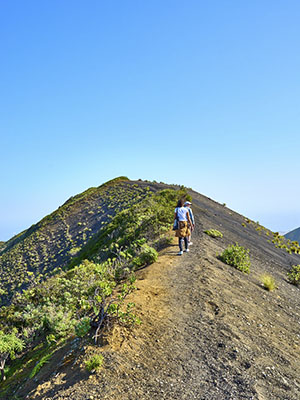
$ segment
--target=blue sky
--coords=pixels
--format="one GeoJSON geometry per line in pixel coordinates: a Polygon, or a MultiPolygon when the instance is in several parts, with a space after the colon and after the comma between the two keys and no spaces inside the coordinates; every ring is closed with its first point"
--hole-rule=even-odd
{"type": "Polygon", "coordinates": [[[1,193],[0,200],[0,240],[5,240],[30,226],[55,209],[71,196],[120,175],[186,185],[261,223],[274,231],[287,231],[300,226],[300,187],[299,183],[300,113],[300,2],[291,0],[283,1],[254,0],[246,2],[238,0],[193,1],[169,0],[64,1],[12,0],[0,2],[0,164],[1,193]]]}

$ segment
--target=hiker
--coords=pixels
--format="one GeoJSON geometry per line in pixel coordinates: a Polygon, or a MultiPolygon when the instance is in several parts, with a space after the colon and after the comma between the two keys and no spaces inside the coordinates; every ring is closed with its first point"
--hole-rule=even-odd
{"type": "Polygon", "coordinates": [[[192,225],[189,226],[190,232],[191,232],[189,238],[188,236],[189,245],[190,245],[194,244],[191,241],[191,235],[195,228],[195,222],[193,214],[191,207],[192,203],[188,201],[187,200],[184,204],[184,208],[185,206],[188,210],[189,214],[192,224],[192,225]]]}
{"type": "Polygon", "coordinates": [[[178,255],[182,255],[183,253],[183,240],[185,243],[185,252],[189,252],[188,244],[188,236],[190,235],[190,231],[188,226],[188,222],[192,227],[192,223],[190,217],[189,212],[187,208],[183,206],[184,204],[184,200],[179,200],[177,206],[175,210],[174,221],[174,223],[177,218],[178,222],[178,228],[176,231],[175,236],[179,238],[179,251],[178,255]]]}

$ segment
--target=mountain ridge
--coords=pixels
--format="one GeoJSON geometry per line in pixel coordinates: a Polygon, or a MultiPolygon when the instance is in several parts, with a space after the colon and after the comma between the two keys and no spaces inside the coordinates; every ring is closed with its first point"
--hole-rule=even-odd
{"type": "Polygon", "coordinates": [[[300,243],[300,227],[298,228],[297,228],[289,232],[284,235],[285,238],[290,240],[293,241],[298,241],[296,242],[300,243]]]}
{"type": "MultiPolygon", "coordinates": [[[[54,400],[62,399],[85,400],[88,395],[94,399],[162,399],[177,400],[194,398],[216,400],[225,399],[296,400],[300,384],[297,372],[297,363],[300,359],[298,329],[300,310],[299,288],[290,284],[287,279],[287,273],[293,265],[300,264],[300,258],[297,246],[292,250],[280,236],[215,201],[188,188],[185,192],[192,198],[196,227],[190,252],[182,257],[177,257],[177,242],[166,241],[158,262],[137,271],[137,291],[129,294],[128,303],[135,303],[143,324],[130,329],[117,325],[105,335],[99,346],[92,346],[92,334],[82,338],[74,338],[57,350],[45,367],[32,379],[20,380],[16,395],[20,398],[26,397],[34,400],[50,398],[54,400]],[[250,274],[244,274],[221,262],[217,255],[236,241],[250,251],[251,265],[250,274]],[[85,370],[83,361],[92,354],[104,355],[104,364],[101,370],[90,375],[85,370]],[[262,286],[260,279],[262,273],[272,274],[279,288],[269,293],[262,286]],[[213,239],[204,233],[208,228],[222,231],[223,238],[213,239]]],[[[170,185],[144,182],[148,193],[153,187],[153,195],[145,198],[141,214],[137,213],[139,202],[127,209],[134,209],[133,215],[129,214],[128,234],[132,237],[131,223],[135,223],[138,231],[143,221],[134,221],[133,217],[145,214],[151,208],[152,215],[145,223],[151,232],[157,225],[154,215],[163,211],[155,208],[149,198],[156,198],[169,209],[163,220],[171,223],[180,187],[175,187],[175,192],[169,191],[170,185]],[[172,200],[165,203],[165,197],[170,195],[172,200]]],[[[109,238],[112,233],[121,235],[112,237],[122,246],[124,219],[122,210],[119,217],[114,217],[110,228],[105,227],[103,232],[109,238]]],[[[74,273],[74,268],[62,275],[61,280],[74,273]]],[[[55,283],[49,279],[49,289],[55,283]]],[[[28,365],[35,365],[25,358],[28,365]]],[[[167,225],[163,232],[168,233],[167,225]]],[[[8,384],[13,375],[7,379],[8,384]]],[[[141,184],[137,181],[131,184],[141,184]]]]}
{"type": "Polygon", "coordinates": [[[0,292],[4,292],[1,297],[4,305],[8,303],[4,298],[15,290],[23,290],[31,284],[33,278],[42,279],[49,274],[55,273],[56,268],[65,268],[95,234],[106,226],[114,215],[122,210],[132,206],[163,187],[172,187],[169,185],[163,186],[157,183],[138,181],[130,181],[125,177],[119,177],[105,183],[96,188],[90,188],[83,192],[70,198],[56,210],[39,221],[28,229],[15,236],[5,243],[5,247],[0,254],[0,292]],[[10,272],[14,264],[13,277],[10,272]]]}

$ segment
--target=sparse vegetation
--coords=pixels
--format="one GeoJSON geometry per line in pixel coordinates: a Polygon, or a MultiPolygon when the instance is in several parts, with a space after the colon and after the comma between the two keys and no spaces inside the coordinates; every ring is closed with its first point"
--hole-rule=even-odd
{"type": "Polygon", "coordinates": [[[53,352],[51,352],[42,357],[41,358],[36,364],[29,376],[30,379],[32,379],[40,370],[46,363],[48,363],[53,354],[53,352]]]}
{"type": "Polygon", "coordinates": [[[287,274],[289,282],[295,285],[298,285],[300,282],[300,265],[293,265],[290,272],[287,274]]]}
{"type": "Polygon", "coordinates": [[[103,363],[103,359],[104,359],[102,355],[101,354],[97,354],[93,356],[90,359],[85,362],[86,369],[90,372],[94,370],[99,370],[103,363]]]}
{"type": "Polygon", "coordinates": [[[269,291],[271,291],[275,289],[277,287],[274,279],[271,275],[265,274],[263,276],[262,274],[261,281],[262,283],[264,288],[269,291]]]}
{"type": "MultiPolygon", "coordinates": [[[[272,232],[263,226],[258,223],[260,222],[254,222],[247,218],[245,220],[248,224],[253,226],[255,229],[260,235],[264,233],[267,236],[273,236],[273,239],[271,241],[275,246],[277,248],[282,249],[289,253],[290,254],[294,253],[296,254],[300,254],[300,246],[298,242],[296,241],[292,241],[279,234],[279,232],[272,232]]],[[[243,222],[242,225],[244,226],[243,222]]]]}
{"type": "MultiPolygon", "coordinates": [[[[14,357],[14,353],[23,350],[23,357],[33,352],[38,342],[48,346],[31,367],[30,373],[33,377],[50,358],[60,343],[75,335],[79,338],[83,338],[91,332],[96,344],[104,331],[109,334],[109,330],[115,323],[129,327],[140,322],[134,311],[135,303],[124,301],[135,288],[135,278],[132,271],[156,261],[158,254],[156,248],[159,244],[168,242],[174,207],[179,197],[186,197],[186,191],[168,189],[155,193],[152,187],[147,188],[121,180],[116,187],[114,182],[101,187],[101,210],[98,204],[100,191],[94,188],[70,199],[54,213],[42,221],[28,234],[18,239],[8,252],[3,253],[0,260],[3,266],[14,258],[19,263],[12,272],[2,267],[3,287],[0,292],[4,296],[15,291],[11,302],[0,309],[0,327],[5,337],[9,336],[14,326],[16,345],[13,352],[5,354],[6,359],[14,357]],[[42,259],[48,267],[38,274],[42,259]],[[98,214],[90,217],[91,206],[98,214]],[[97,232],[91,222],[91,217],[97,226],[97,232]],[[78,208],[80,212],[80,225],[78,221],[78,208]],[[103,221],[103,208],[107,212],[103,221]]],[[[15,372],[10,372],[12,381],[15,372]]]]}
{"type": "Polygon", "coordinates": [[[214,238],[218,238],[218,237],[222,238],[223,236],[223,234],[217,230],[215,229],[208,229],[210,230],[206,230],[203,232],[210,236],[214,238]]]}
{"type": "MultiPolygon", "coordinates": [[[[139,214],[139,221],[144,220],[140,230],[150,229],[145,226],[147,217],[149,225],[151,216],[156,215],[153,224],[155,230],[153,237],[167,231],[171,213],[178,196],[186,194],[185,189],[179,191],[168,189],[160,196],[156,196],[154,187],[144,183],[139,184],[130,182],[127,177],[120,177],[97,188],[91,188],[80,194],[72,197],[54,212],[43,219],[32,227],[16,236],[1,246],[2,250],[0,257],[0,298],[4,306],[10,302],[12,294],[16,291],[20,293],[31,286],[37,284],[48,275],[52,275],[57,268],[66,268],[74,258],[70,266],[76,266],[82,261],[92,248],[91,242],[96,243],[101,236],[97,252],[104,242],[103,232],[109,225],[117,230],[116,225],[122,223],[121,219],[126,220],[133,211],[139,214]],[[170,206],[170,211],[166,210],[170,206]]],[[[137,225],[134,230],[138,233],[137,225]]]]}
{"type": "Polygon", "coordinates": [[[243,272],[248,273],[250,272],[250,263],[249,250],[244,248],[245,247],[239,246],[237,242],[235,245],[232,245],[225,249],[221,255],[219,255],[220,260],[229,265],[234,267],[239,270],[243,272]]]}

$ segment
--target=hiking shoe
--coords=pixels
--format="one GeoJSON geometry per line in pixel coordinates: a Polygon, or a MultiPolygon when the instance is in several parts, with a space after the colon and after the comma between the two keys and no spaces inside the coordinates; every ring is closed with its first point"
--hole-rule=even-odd
{"type": "Polygon", "coordinates": [[[189,252],[189,249],[186,249],[183,251],[188,252],[189,252]]]}
{"type": "Polygon", "coordinates": [[[179,255],[183,255],[183,251],[180,251],[176,254],[179,255]]]}

